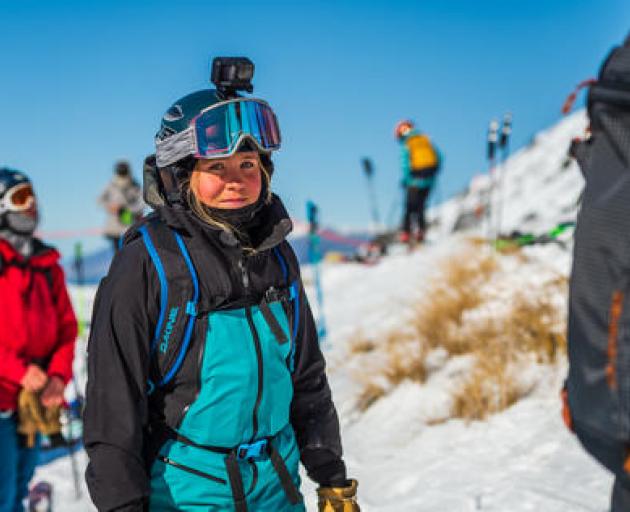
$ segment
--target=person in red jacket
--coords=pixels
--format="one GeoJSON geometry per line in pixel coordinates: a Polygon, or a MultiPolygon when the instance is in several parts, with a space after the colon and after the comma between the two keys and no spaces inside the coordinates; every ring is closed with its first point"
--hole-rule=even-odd
{"type": "Polygon", "coordinates": [[[37,202],[29,179],[23,172],[0,167],[0,452],[2,459],[0,466],[0,512],[12,512],[23,510],[22,503],[28,492],[28,484],[34,472],[38,454],[37,443],[33,449],[24,447],[17,432],[16,408],[19,392],[24,389],[40,393],[40,401],[44,407],[63,404],[65,387],[72,376],[72,365],[77,328],[77,323],[67,291],[63,271],[59,263],[59,253],[33,236],[38,220],[37,202]]]}

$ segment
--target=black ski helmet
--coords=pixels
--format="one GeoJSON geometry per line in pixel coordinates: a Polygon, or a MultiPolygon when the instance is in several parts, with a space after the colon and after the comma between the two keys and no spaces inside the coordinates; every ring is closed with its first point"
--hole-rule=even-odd
{"type": "Polygon", "coordinates": [[[15,210],[8,204],[9,198],[7,195],[10,191],[21,185],[24,185],[28,195],[34,197],[31,181],[25,173],[8,167],[2,167],[0,170],[0,229],[7,229],[18,234],[25,235],[33,234],[38,222],[37,210],[34,214],[28,214],[23,211],[15,210]]]}
{"type": "Polygon", "coordinates": [[[125,160],[121,160],[115,163],[114,170],[115,174],[122,177],[126,177],[131,175],[131,170],[129,162],[125,160]]]}
{"type": "MultiPolygon", "coordinates": [[[[157,164],[156,155],[152,155],[145,159],[143,174],[144,180],[143,188],[145,202],[154,207],[166,204],[176,207],[186,207],[185,196],[182,186],[192,171],[196,161],[192,154],[164,167],[157,164]]],[[[189,94],[175,101],[167,110],[161,120],[160,127],[155,137],[156,145],[188,129],[195,118],[202,112],[214,105],[243,97],[236,94],[227,99],[222,92],[215,89],[204,89],[189,94]]],[[[261,151],[253,144],[249,138],[244,138],[239,144],[237,150],[254,150],[258,151],[261,162],[268,174],[272,177],[274,166],[269,152],[261,151]]]]}

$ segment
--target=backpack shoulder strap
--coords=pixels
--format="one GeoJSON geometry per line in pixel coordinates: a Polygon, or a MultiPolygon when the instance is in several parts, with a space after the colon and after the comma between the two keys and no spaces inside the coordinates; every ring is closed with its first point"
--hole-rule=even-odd
{"type": "Polygon", "coordinates": [[[156,387],[162,387],[169,383],[177,373],[189,348],[197,312],[197,305],[199,298],[199,286],[197,274],[181,234],[156,220],[140,226],[139,231],[157,273],[160,285],[160,305],[159,314],[150,348],[150,357],[156,361],[157,376],[149,382],[149,393],[156,387]]]}
{"type": "Polygon", "coordinates": [[[298,278],[290,282],[289,268],[286,260],[278,246],[275,246],[273,251],[281,267],[286,286],[289,288],[290,295],[290,299],[293,309],[293,320],[291,334],[292,343],[288,361],[290,372],[293,373],[295,368],[294,361],[300,317],[299,318],[300,308],[299,283],[298,278]]]}

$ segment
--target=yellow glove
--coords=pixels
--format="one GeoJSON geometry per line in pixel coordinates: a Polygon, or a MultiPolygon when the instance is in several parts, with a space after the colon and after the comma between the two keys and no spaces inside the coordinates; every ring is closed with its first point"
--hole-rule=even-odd
{"type": "Polygon", "coordinates": [[[321,487],[317,489],[318,498],[319,512],[361,512],[356,497],[358,482],[352,478],[346,487],[321,487]]]}
{"type": "Polygon", "coordinates": [[[57,434],[61,432],[60,415],[60,407],[56,406],[44,408],[39,399],[39,393],[29,391],[22,389],[19,395],[18,402],[18,423],[17,432],[27,437],[27,447],[34,447],[35,436],[38,432],[47,435],[57,434]]]}

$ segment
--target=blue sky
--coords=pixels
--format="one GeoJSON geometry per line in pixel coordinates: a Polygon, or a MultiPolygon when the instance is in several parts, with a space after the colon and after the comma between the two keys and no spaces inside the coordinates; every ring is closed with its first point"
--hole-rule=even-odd
{"type": "MultiPolygon", "coordinates": [[[[377,194],[381,216],[393,221],[391,212],[399,195],[398,148],[391,131],[399,119],[412,118],[435,139],[446,159],[436,198],[445,198],[463,188],[472,175],[485,169],[485,133],[488,121],[510,110],[514,117],[513,148],[526,144],[535,132],[557,121],[564,98],[581,79],[594,75],[606,52],[630,31],[630,4],[627,0],[581,1],[570,0],[331,1],[310,2],[282,1],[70,1],[0,0],[0,113],[0,164],[23,169],[32,176],[43,208],[42,228],[46,231],[90,229],[102,225],[104,218],[95,201],[117,159],[128,158],[139,178],[143,156],[153,151],[153,138],[163,112],[177,97],[208,86],[210,60],[216,55],[246,55],[256,63],[255,94],[269,101],[276,111],[283,131],[283,148],[275,157],[274,187],[295,217],[304,218],[307,198],[320,204],[322,223],[339,226],[365,226],[371,214],[359,159],[367,155],[375,161],[377,194]]],[[[88,250],[104,244],[98,237],[85,237],[88,250]]],[[[51,240],[67,253],[75,240],[51,240]]]]}

